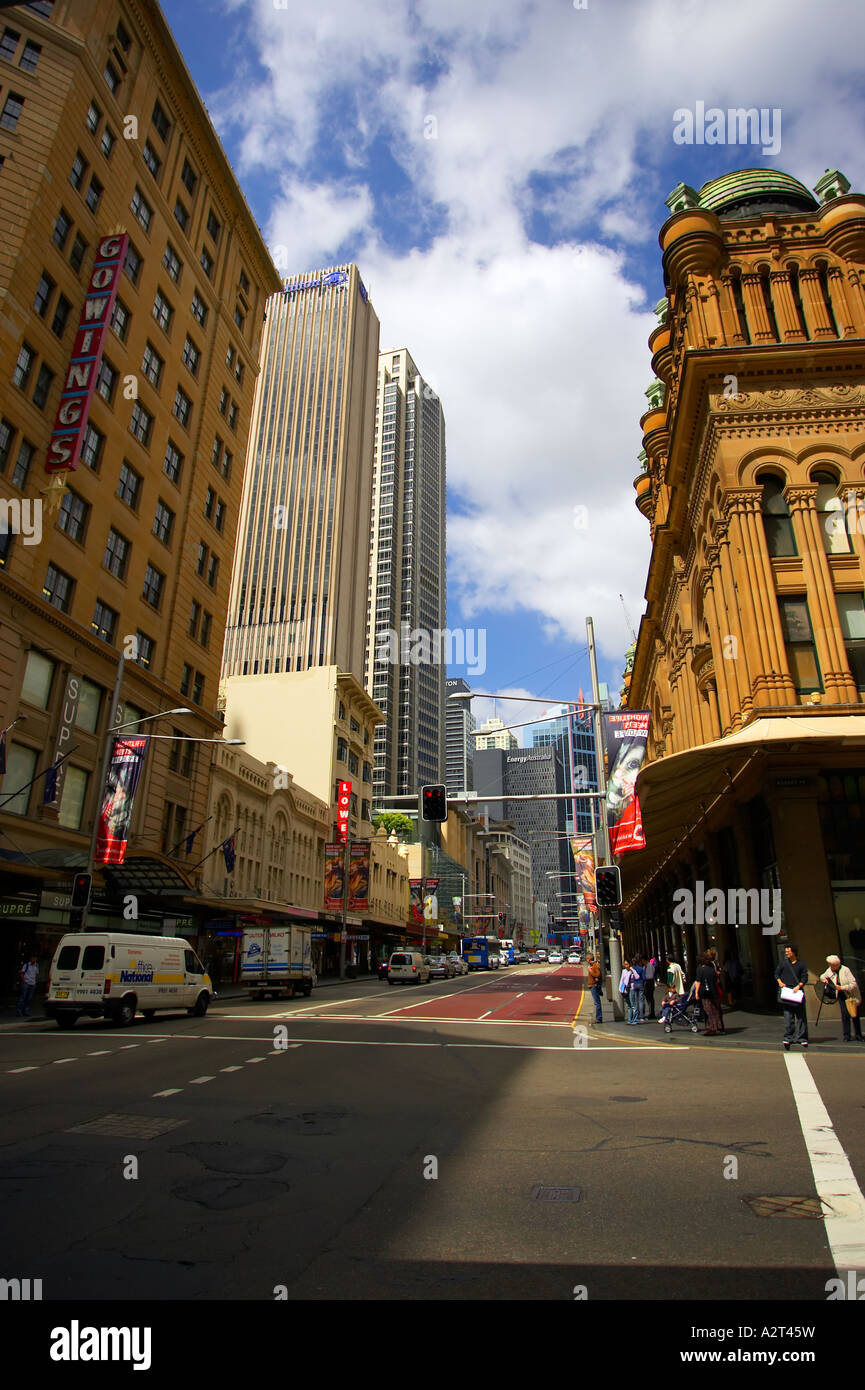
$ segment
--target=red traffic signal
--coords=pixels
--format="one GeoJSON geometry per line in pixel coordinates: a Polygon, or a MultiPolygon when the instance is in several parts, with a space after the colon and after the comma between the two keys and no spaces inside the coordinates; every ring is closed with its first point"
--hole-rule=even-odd
{"type": "Polygon", "coordinates": [[[437,784],[424,786],[421,793],[421,811],[423,820],[437,822],[446,822],[448,817],[446,786],[437,784]]]}
{"type": "Polygon", "coordinates": [[[73,910],[86,909],[89,905],[92,883],[92,875],[88,873],[79,873],[74,876],[73,880],[71,898],[71,906],[73,910]]]}
{"type": "Polygon", "coordinates": [[[619,867],[615,865],[598,865],[595,871],[595,894],[598,907],[609,908],[618,907],[622,901],[621,876],[619,867]]]}

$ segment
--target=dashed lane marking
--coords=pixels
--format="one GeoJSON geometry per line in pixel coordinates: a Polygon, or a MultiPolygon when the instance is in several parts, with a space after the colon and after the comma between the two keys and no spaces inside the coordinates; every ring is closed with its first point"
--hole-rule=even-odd
{"type": "Polygon", "coordinates": [[[242,1066],[236,1065],[232,1065],[220,1069],[220,1073],[229,1073],[238,1071],[242,1070],[242,1066]]]}
{"type": "Polygon", "coordinates": [[[197,1078],[191,1079],[189,1083],[199,1085],[204,1084],[216,1078],[212,1075],[206,1075],[197,1078]]]}
{"type": "Polygon", "coordinates": [[[35,1066],[25,1066],[7,1070],[7,1074],[16,1074],[37,1069],[35,1066]]]}
{"type": "Polygon", "coordinates": [[[162,1098],[177,1094],[183,1089],[181,1088],[170,1088],[153,1094],[152,1098],[162,1098]]]}

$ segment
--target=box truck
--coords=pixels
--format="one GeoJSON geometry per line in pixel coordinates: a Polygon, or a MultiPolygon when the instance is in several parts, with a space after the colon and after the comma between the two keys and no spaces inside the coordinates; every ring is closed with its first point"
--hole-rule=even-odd
{"type": "Polygon", "coordinates": [[[300,991],[309,997],[316,981],[312,961],[312,927],[308,925],[292,925],[288,927],[257,927],[244,929],[242,946],[241,981],[248,987],[251,998],[280,997],[290,998],[300,991]]]}

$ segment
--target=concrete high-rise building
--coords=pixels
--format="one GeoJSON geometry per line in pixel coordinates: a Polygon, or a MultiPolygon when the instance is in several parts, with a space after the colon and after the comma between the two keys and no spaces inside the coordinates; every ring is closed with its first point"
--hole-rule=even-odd
{"type": "Polygon", "coordinates": [[[515,749],[519,746],[516,736],[506,728],[503,721],[496,717],[490,717],[480,726],[475,741],[477,750],[498,748],[508,751],[515,749]]]}
{"type": "MultiPolygon", "coordinates": [[[[574,799],[565,803],[565,828],[569,834],[590,835],[593,828],[591,801],[578,794],[597,791],[597,777],[593,720],[590,709],[565,708],[559,718],[546,721],[532,730],[532,747],[555,745],[562,761],[565,791],[574,799]]],[[[597,802],[595,812],[595,824],[598,824],[597,802]]]]}
{"type": "Polygon", "coordinates": [[[469,700],[449,700],[454,693],[467,694],[471,689],[463,679],[456,678],[445,680],[446,773],[445,778],[449,796],[457,791],[474,790],[474,765],[475,741],[473,736],[477,722],[471,713],[469,700]]]}
{"type": "Polygon", "coordinates": [[[404,349],[382,353],[378,360],[372,503],[368,561],[365,682],[386,718],[376,733],[374,756],[374,786],[376,798],[413,792],[421,785],[443,781],[445,770],[445,728],[446,500],[445,423],[440,399],[422,377],[410,354],[404,349]]]}
{"type": "Polygon", "coordinates": [[[551,917],[557,915],[559,894],[569,891],[570,881],[556,877],[547,877],[548,873],[555,875],[568,872],[570,865],[565,833],[566,822],[563,800],[522,801],[509,799],[519,795],[537,796],[563,792],[564,788],[564,769],[556,746],[514,750],[506,754],[504,792],[509,798],[503,809],[503,816],[512,823],[519,838],[529,845],[532,863],[532,889],[535,900],[547,902],[551,917]]]}
{"type": "Polygon", "coordinates": [[[376,371],[378,360],[379,323],[355,265],[341,265],[292,277],[268,301],[260,355],[261,371],[256,391],[231,588],[223,676],[282,674],[333,665],[361,680],[364,666],[376,371]]]}
{"type": "MultiPolygon", "coordinates": [[[[14,524],[0,534],[0,729],[26,715],[8,734],[0,820],[5,857],[0,875],[0,915],[13,916],[46,967],[57,939],[68,929],[71,874],[87,865],[90,832],[100,806],[102,753],[118,712],[111,695],[124,656],[119,699],[124,724],[183,706],[192,714],[144,726],[142,731],[204,739],[220,736],[217,693],[229,580],[264,305],[280,279],[161,10],[153,0],[107,5],[100,0],[45,2],[3,9],[4,106],[0,126],[4,221],[0,277],[0,504],[14,524]],[[44,804],[44,773],[62,746],[71,750],[54,802],[44,804]],[[14,525],[20,508],[41,519],[40,538],[14,525]],[[57,511],[43,504],[49,482],[57,511]],[[48,457],[66,460],[49,474],[48,457]]],[[[206,744],[168,740],[150,743],[134,805],[126,862],[97,871],[91,925],[124,927],[125,893],[146,895],[148,927],[160,931],[170,908],[173,928],[196,935],[213,913],[192,900],[196,876],[182,850],[184,837],[205,820],[210,759],[206,744]]],[[[0,968],[9,980],[17,938],[0,940],[0,968]]]]}

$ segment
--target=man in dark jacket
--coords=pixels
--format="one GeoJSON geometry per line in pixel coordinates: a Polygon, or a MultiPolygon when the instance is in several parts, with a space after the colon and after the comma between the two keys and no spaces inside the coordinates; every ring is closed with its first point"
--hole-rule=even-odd
{"type": "Polygon", "coordinates": [[[780,989],[785,988],[801,993],[801,1002],[787,999],[783,1000],[785,1027],[783,1042],[784,1049],[788,1051],[792,1042],[799,1042],[803,1048],[808,1048],[808,1034],[805,997],[805,989],[808,979],[807,966],[799,960],[797,947],[791,943],[785,949],[785,959],[781,960],[775,978],[780,989]]]}

